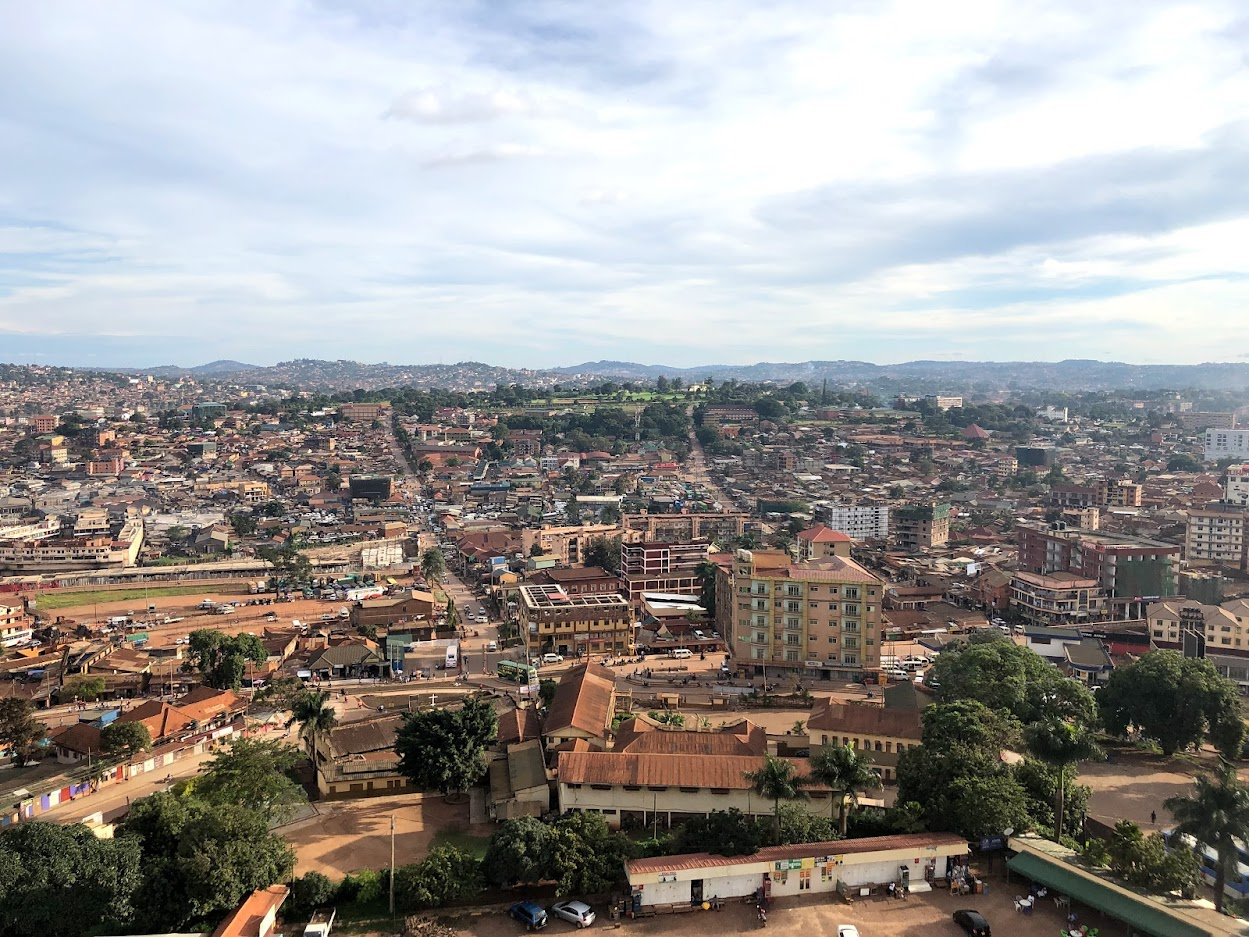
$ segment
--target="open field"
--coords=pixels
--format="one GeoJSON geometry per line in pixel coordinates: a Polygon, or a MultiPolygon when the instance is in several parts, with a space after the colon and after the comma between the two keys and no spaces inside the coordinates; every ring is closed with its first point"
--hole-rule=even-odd
{"type": "MultiPolygon", "coordinates": [[[[231,593],[231,588],[218,583],[202,583],[198,585],[172,586],[155,586],[147,588],[106,589],[74,592],[66,591],[50,591],[38,593],[37,608],[41,610],[60,610],[106,603],[132,602],[164,597],[202,594],[206,591],[231,593]]],[[[246,585],[239,582],[237,589],[239,593],[246,593],[246,585]]]]}
{"type": "Polygon", "coordinates": [[[395,862],[400,865],[421,861],[436,841],[481,850],[494,825],[476,828],[469,825],[469,802],[449,804],[439,795],[414,793],[361,799],[317,802],[317,815],[296,821],[277,830],[296,852],[296,875],[315,870],[335,879],[361,869],[384,869],[390,862],[390,820],[395,818],[395,862]],[[473,848],[469,843],[481,843],[473,848]]]}

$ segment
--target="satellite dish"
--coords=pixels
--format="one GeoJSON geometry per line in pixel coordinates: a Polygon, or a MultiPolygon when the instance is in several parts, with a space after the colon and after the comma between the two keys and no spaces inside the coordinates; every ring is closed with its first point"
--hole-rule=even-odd
{"type": "Polygon", "coordinates": [[[1013,835],[1014,831],[1014,827],[1008,827],[1003,831],[1003,835],[1007,837],[1013,835]]]}

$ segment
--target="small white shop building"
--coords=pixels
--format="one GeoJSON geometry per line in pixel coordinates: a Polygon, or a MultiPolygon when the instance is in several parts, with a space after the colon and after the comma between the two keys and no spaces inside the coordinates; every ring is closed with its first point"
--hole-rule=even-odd
{"type": "Polygon", "coordinates": [[[908,887],[912,892],[927,891],[933,878],[945,878],[950,868],[967,863],[968,841],[949,833],[886,836],[765,848],[751,855],[730,857],[703,853],[639,859],[626,862],[634,910],[663,905],[699,904],[717,897],[723,899],[759,894],[771,898],[837,891],[851,895],[884,888],[889,884],[908,887]]]}

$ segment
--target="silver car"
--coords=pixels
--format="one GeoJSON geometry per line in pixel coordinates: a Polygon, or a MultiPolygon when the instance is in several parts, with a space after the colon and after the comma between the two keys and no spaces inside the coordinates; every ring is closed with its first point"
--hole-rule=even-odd
{"type": "Polygon", "coordinates": [[[552,906],[551,910],[558,917],[582,928],[587,928],[594,924],[596,917],[595,912],[584,902],[573,900],[569,901],[558,902],[552,906]]]}

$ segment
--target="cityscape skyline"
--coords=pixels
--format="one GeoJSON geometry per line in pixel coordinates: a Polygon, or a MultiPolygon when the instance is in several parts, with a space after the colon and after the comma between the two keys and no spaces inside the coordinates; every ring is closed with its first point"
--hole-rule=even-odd
{"type": "Polygon", "coordinates": [[[916,1],[827,12],[804,2],[592,7],[558,2],[410,5],[375,0],[191,8],[140,4],[37,4],[14,11],[0,40],[0,80],[24,92],[0,101],[10,145],[0,157],[0,359],[127,368],[228,358],[264,363],[301,357],[423,362],[473,360],[538,369],[600,359],[741,364],[764,360],[1104,360],[1184,364],[1249,357],[1239,324],[1249,296],[1249,262],[1237,247],[1249,233],[1249,184],[1244,179],[1249,78],[1241,53],[1249,25],[1235,3],[1212,0],[1095,10],[1070,2],[1035,8],[978,0],[958,16],[916,1]]]}

